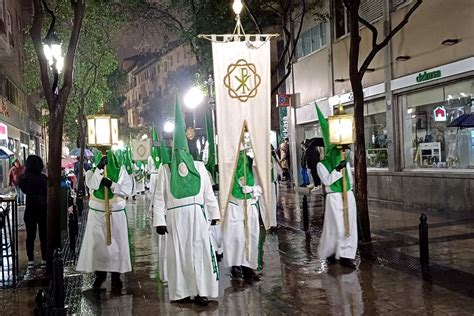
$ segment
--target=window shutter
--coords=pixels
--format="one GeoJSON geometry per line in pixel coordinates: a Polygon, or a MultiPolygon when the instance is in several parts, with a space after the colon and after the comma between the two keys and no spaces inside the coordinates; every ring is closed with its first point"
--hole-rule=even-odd
{"type": "Polygon", "coordinates": [[[407,2],[407,0],[392,0],[392,9],[396,9],[399,6],[407,2]]]}
{"type": "Polygon", "coordinates": [[[369,22],[372,22],[379,18],[383,16],[383,0],[361,0],[360,8],[359,9],[359,13],[360,17],[369,22]]]}

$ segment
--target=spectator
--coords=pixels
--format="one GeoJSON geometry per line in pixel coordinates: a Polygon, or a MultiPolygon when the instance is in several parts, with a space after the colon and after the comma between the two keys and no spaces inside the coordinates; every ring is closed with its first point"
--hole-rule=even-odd
{"type": "Polygon", "coordinates": [[[305,141],[301,142],[301,149],[302,151],[300,163],[301,171],[302,182],[303,180],[302,187],[307,187],[310,183],[308,174],[307,169],[307,165],[306,150],[305,141]]]}
{"type": "Polygon", "coordinates": [[[25,171],[25,167],[21,165],[20,161],[17,159],[15,159],[9,173],[9,184],[10,186],[14,186],[17,193],[17,199],[18,205],[24,205],[24,195],[22,191],[19,186],[21,177],[24,173],[25,171]]]}
{"type": "Polygon", "coordinates": [[[317,164],[319,163],[320,159],[320,153],[317,146],[315,141],[306,142],[306,157],[307,165],[310,170],[314,185],[316,189],[320,187],[321,185],[321,181],[318,174],[317,169],[317,164]]]}
{"type": "Polygon", "coordinates": [[[289,150],[289,140],[290,139],[286,138],[285,139],[280,146],[280,163],[283,173],[283,181],[290,181],[290,176],[289,167],[290,163],[289,150]]]}
{"type": "Polygon", "coordinates": [[[42,259],[41,264],[42,269],[46,269],[47,246],[46,235],[47,215],[47,177],[42,173],[44,166],[42,159],[38,156],[34,155],[29,155],[26,161],[26,170],[20,181],[20,188],[26,195],[26,205],[24,219],[27,234],[26,241],[26,245],[28,260],[28,270],[34,269],[34,244],[36,236],[37,227],[39,230],[39,235],[42,259]]]}

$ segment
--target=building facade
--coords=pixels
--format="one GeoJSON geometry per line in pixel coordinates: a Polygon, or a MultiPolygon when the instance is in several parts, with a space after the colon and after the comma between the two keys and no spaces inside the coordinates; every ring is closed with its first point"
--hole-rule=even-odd
{"type": "Polygon", "coordinates": [[[196,58],[189,44],[182,44],[164,53],[159,53],[146,56],[134,56],[125,60],[123,66],[128,73],[128,90],[126,94],[125,106],[127,110],[128,123],[130,127],[143,127],[145,121],[143,116],[145,107],[153,100],[162,100],[164,96],[174,91],[167,80],[171,73],[175,72],[182,68],[194,66],[197,62],[196,58]]]}
{"type": "MultiPolygon", "coordinates": [[[[409,22],[375,58],[364,77],[365,117],[365,138],[369,171],[369,199],[374,204],[416,211],[430,211],[456,219],[474,218],[474,203],[472,197],[474,190],[474,128],[458,129],[447,125],[461,115],[474,112],[474,39],[471,34],[474,29],[474,2],[469,0],[425,0],[412,16],[409,22]]],[[[293,66],[294,80],[287,83],[288,91],[296,94],[297,105],[295,110],[296,142],[321,135],[315,111],[315,103],[329,116],[333,112],[335,100],[341,100],[347,112],[353,112],[353,103],[348,71],[350,44],[347,13],[341,0],[331,0],[327,2],[330,19],[324,22],[306,20],[297,49],[297,59],[293,66]]],[[[384,25],[394,28],[403,18],[414,2],[409,0],[362,0],[361,15],[379,30],[379,41],[387,30],[384,25]]],[[[361,63],[371,48],[371,31],[361,26],[361,63]]]]}
{"type": "MultiPolygon", "coordinates": [[[[0,146],[6,147],[15,153],[15,157],[23,162],[29,154],[36,154],[44,157],[45,149],[42,129],[40,123],[40,113],[29,100],[23,82],[24,54],[23,50],[25,33],[21,30],[30,22],[32,10],[31,5],[28,1],[8,0],[0,0],[0,146]]],[[[0,163],[0,187],[8,186],[8,173],[11,162],[7,159],[2,159],[0,163]]]]}

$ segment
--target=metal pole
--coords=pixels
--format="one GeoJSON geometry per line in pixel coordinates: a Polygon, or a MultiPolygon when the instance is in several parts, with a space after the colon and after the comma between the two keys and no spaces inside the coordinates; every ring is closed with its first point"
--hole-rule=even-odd
{"type": "Polygon", "coordinates": [[[419,230],[419,242],[420,258],[420,262],[423,274],[424,273],[429,271],[429,252],[428,229],[427,216],[423,213],[420,217],[419,230]]]}

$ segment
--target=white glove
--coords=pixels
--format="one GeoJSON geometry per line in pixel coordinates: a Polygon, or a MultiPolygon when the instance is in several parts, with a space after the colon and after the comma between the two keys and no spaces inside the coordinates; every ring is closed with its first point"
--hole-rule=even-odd
{"type": "Polygon", "coordinates": [[[253,186],[244,186],[242,187],[242,191],[244,194],[248,194],[253,192],[253,186]]]}
{"type": "Polygon", "coordinates": [[[253,195],[254,197],[258,197],[262,195],[263,191],[261,186],[257,185],[253,187],[253,195]]]}

